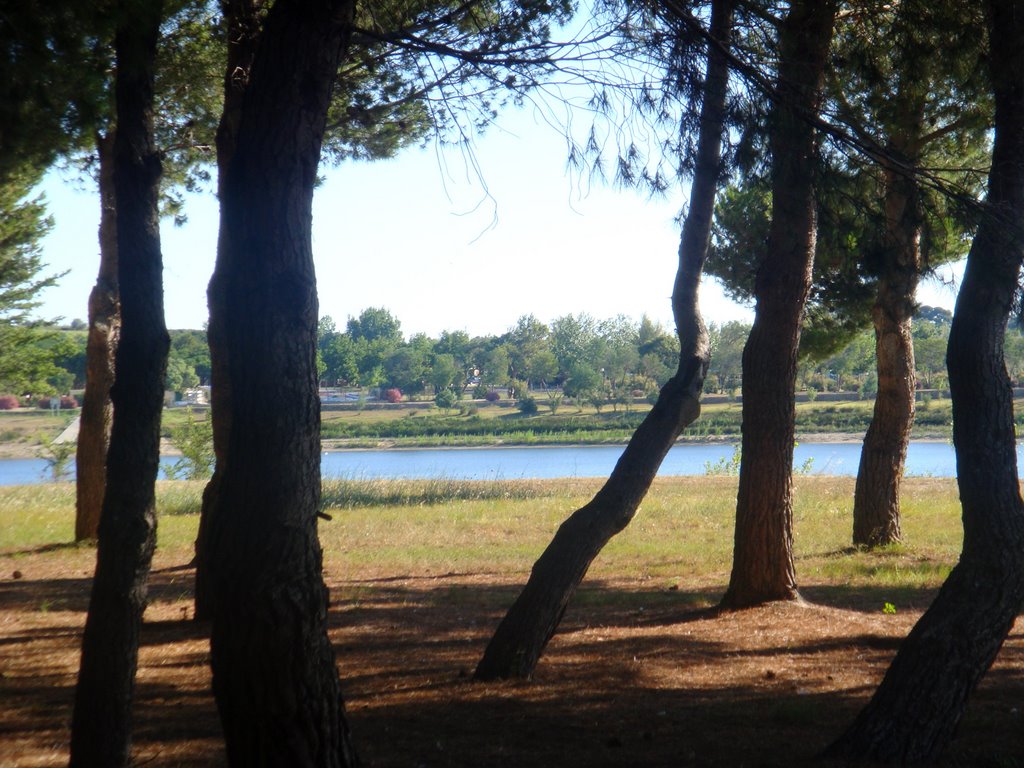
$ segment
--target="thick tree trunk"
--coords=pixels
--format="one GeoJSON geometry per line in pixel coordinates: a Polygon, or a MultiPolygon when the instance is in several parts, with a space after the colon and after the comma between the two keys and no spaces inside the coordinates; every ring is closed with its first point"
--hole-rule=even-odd
{"type": "Polygon", "coordinates": [[[100,264],[97,281],[90,294],[88,305],[89,326],[86,359],[86,385],[83,397],[76,454],[76,500],[75,541],[97,539],[106,482],[106,464],[112,420],[110,393],[114,380],[115,355],[120,327],[117,254],[116,208],[113,172],[114,130],[96,138],[99,158],[99,188],[101,211],[99,230],[100,264]]]}
{"type": "Polygon", "coordinates": [[[218,339],[228,353],[222,360],[231,386],[226,449],[205,531],[205,568],[213,589],[211,653],[213,687],[232,765],[344,766],[356,763],[347,727],[333,651],[327,632],[328,593],[322,578],[322,555],[317,535],[320,489],[319,406],[316,369],[317,295],[311,242],[312,198],[330,93],[351,24],[353,4],[339,1],[310,5],[299,0],[278,0],[267,14],[245,87],[233,152],[222,170],[220,236],[216,271],[218,339]]]}
{"type": "Polygon", "coordinates": [[[765,260],[759,267],[755,287],[756,304],[755,319],[743,353],[742,453],[738,495],[733,566],[729,586],[721,604],[734,609],[769,601],[798,599],[792,549],[792,464],[795,430],[795,382],[802,315],[810,287],[815,245],[815,200],[813,179],[817,162],[815,132],[808,118],[816,113],[820,98],[825,59],[830,45],[836,2],[794,1],[780,32],[779,92],[773,109],[770,139],[772,158],[772,217],[765,260]]]}
{"type": "MultiPolygon", "coordinates": [[[[212,618],[215,593],[209,575],[209,560],[211,556],[208,533],[212,529],[218,490],[226,465],[231,414],[231,384],[228,362],[228,346],[225,340],[225,277],[220,269],[216,269],[208,287],[209,322],[207,335],[211,361],[211,417],[216,470],[204,490],[199,528],[195,548],[195,620],[206,621],[212,618]]],[[[217,151],[219,196],[223,197],[227,169],[234,154],[237,135],[242,114],[243,98],[250,73],[258,35],[257,13],[253,0],[224,0],[223,5],[228,44],[226,73],[224,83],[224,109],[216,136],[217,151]]]]}
{"type": "Polygon", "coordinates": [[[1024,2],[1014,0],[989,1],[990,66],[995,94],[995,136],[986,214],[974,239],[957,302],[947,355],[952,399],[958,478],[963,510],[964,540],[962,557],[933,603],[904,642],[874,697],[849,729],[827,752],[834,757],[907,763],[933,759],[952,738],[971,693],[994,660],[1024,601],[1024,506],[1018,486],[1012,390],[1004,365],[1003,342],[1024,255],[1024,239],[1019,222],[1024,221],[1024,2]]]}
{"type": "MultiPolygon", "coordinates": [[[[608,541],[630,523],[665,457],[683,428],[699,416],[699,400],[709,361],[709,340],[698,306],[699,281],[708,246],[711,221],[721,162],[720,157],[729,67],[723,53],[709,45],[709,64],[702,111],[697,163],[679,249],[679,264],[673,294],[673,310],[682,347],[677,374],[664,386],[655,405],[634,434],[606,483],[592,501],[569,516],[534,566],[526,586],[497,629],[474,673],[477,680],[532,676],[542,652],[556,630],[568,604],[592,562],[608,541]]],[[[731,36],[732,1],[713,2],[711,35],[725,45],[731,36]]]]}
{"type": "Polygon", "coordinates": [[[160,422],[169,338],[164,323],[158,205],[160,162],[152,138],[154,61],[161,11],[159,2],[126,6],[116,34],[117,65],[116,96],[118,126],[115,145],[115,183],[117,212],[118,277],[122,292],[122,332],[116,355],[116,380],[111,394],[115,415],[107,464],[106,490],[100,524],[97,562],[85,630],[72,724],[71,765],[116,766],[129,764],[131,737],[131,706],[141,621],[146,601],[146,583],[155,542],[155,486],[159,457],[160,422]]]}
{"type": "Polygon", "coordinates": [[[872,315],[875,332],[878,387],[872,420],[865,435],[856,484],[853,517],[853,544],[870,547],[900,542],[900,488],[914,416],[916,383],[911,325],[921,264],[920,243],[922,218],[916,181],[889,168],[886,173],[885,215],[887,232],[886,266],[879,282],[878,292],[872,315]]]}

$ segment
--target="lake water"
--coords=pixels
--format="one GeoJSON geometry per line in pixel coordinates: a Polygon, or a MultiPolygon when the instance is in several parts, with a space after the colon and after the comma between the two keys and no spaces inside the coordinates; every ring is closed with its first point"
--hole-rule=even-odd
{"type": "MultiPolygon", "coordinates": [[[[370,450],[324,452],[320,468],[325,478],[473,479],[478,480],[608,476],[624,446],[546,446],[530,447],[443,449],[370,450]]],[[[794,464],[800,468],[809,458],[811,474],[855,476],[857,471],[861,447],[860,442],[844,443],[801,443],[796,447],[794,464]]],[[[735,446],[727,443],[709,444],[678,444],[670,451],[658,473],[663,476],[692,476],[705,474],[707,465],[730,459],[735,446]]],[[[955,477],[955,456],[952,445],[946,442],[912,442],[909,448],[906,469],[908,475],[946,477],[955,477]]],[[[0,485],[30,484],[48,481],[45,461],[39,459],[0,459],[0,485]]],[[[1024,456],[1018,444],[1018,463],[1024,456]]]]}

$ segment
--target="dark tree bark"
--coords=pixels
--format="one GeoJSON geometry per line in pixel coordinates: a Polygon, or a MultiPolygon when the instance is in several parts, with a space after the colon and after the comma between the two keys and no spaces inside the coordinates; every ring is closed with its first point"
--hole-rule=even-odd
{"type": "MultiPolygon", "coordinates": [[[[853,517],[853,544],[872,547],[901,541],[900,518],[900,489],[915,410],[916,382],[911,328],[917,283],[922,265],[920,244],[923,217],[916,180],[902,169],[885,168],[886,186],[884,204],[886,235],[883,272],[879,279],[878,292],[872,314],[875,333],[878,386],[872,420],[865,435],[856,484],[853,517]]],[[[900,138],[911,138],[904,148],[890,142],[889,155],[905,158],[905,167],[914,167],[917,158],[916,137],[921,133],[922,108],[908,111],[906,130],[900,138]]]]}
{"type": "Polygon", "coordinates": [[[100,265],[96,283],[89,296],[88,309],[89,326],[86,359],[86,382],[81,412],[76,454],[76,502],[75,541],[97,539],[106,482],[106,464],[112,420],[110,393],[114,380],[115,356],[120,327],[117,254],[116,209],[113,167],[114,132],[97,136],[101,212],[99,229],[100,265]]]}
{"type": "Polygon", "coordinates": [[[161,168],[152,133],[154,60],[161,13],[160,2],[122,4],[116,38],[117,75],[115,89],[118,128],[115,141],[115,182],[117,217],[118,278],[122,293],[122,332],[116,355],[116,381],[111,394],[115,416],[107,465],[106,488],[99,531],[97,562],[86,624],[72,724],[71,765],[116,766],[129,764],[131,737],[131,706],[141,621],[146,602],[146,583],[155,542],[155,510],[154,491],[159,459],[160,422],[169,338],[164,324],[158,198],[161,168]]]}
{"type": "MultiPolygon", "coordinates": [[[[231,414],[231,384],[228,362],[229,349],[225,339],[225,277],[221,269],[214,272],[207,290],[209,313],[207,334],[211,360],[211,415],[215,461],[214,474],[204,490],[200,521],[196,544],[195,620],[206,621],[212,618],[215,593],[209,576],[209,560],[211,556],[208,533],[213,526],[217,495],[226,461],[231,414]]],[[[223,197],[227,171],[234,154],[238,130],[242,114],[243,98],[251,69],[259,31],[256,7],[253,0],[226,0],[222,3],[228,43],[226,73],[224,83],[224,107],[216,138],[217,150],[219,196],[223,197]]]]}
{"type": "Polygon", "coordinates": [[[995,99],[995,135],[986,211],[975,236],[955,310],[947,354],[953,409],[953,431],[964,526],[963,553],[937,597],[906,639],[872,699],[852,725],[827,751],[833,757],[906,763],[932,760],[950,741],[966,707],[969,696],[993,662],[1020,609],[1024,593],[1024,506],[1018,486],[1012,390],[1003,359],[1003,343],[1024,256],[1024,91],[1024,3],[1019,0],[991,0],[987,3],[990,47],[989,62],[995,99]]]}
{"type": "Polygon", "coordinates": [[[316,529],[320,502],[320,428],[316,369],[317,295],[311,241],[312,199],[331,88],[346,46],[354,9],[350,1],[277,0],[263,20],[251,68],[246,75],[232,153],[222,168],[220,235],[215,280],[217,301],[210,304],[226,356],[220,359],[230,385],[228,438],[206,528],[204,565],[213,588],[211,652],[213,687],[232,765],[347,766],[356,762],[347,727],[333,650],[327,634],[328,593],[322,578],[322,555],[316,529]]]}
{"type": "MultiPolygon", "coordinates": [[[[553,636],[569,602],[592,562],[611,538],[630,523],[665,457],[683,428],[697,419],[700,409],[699,401],[709,361],[709,340],[698,305],[699,282],[709,242],[711,220],[721,165],[721,147],[728,79],[728,64],[724,53],[713,45],[709,45],[707,76],[702,107],[697,161],[691,190],[689,210],[683,228],[679,250],[679,264],[673,292],[673,309],[682,350],[677,372],[660,393],[656,403],[633,436],[604,486],[589,503],[572,514],[561,526],[550,544],[535,564],[525,587],[498,627],[476,669],[476,680],[531,676],[546,645],[553,636]]],[[[719,0],[712,4],[711,37],[727,46],[731,33],[733,0],[719,0]]]]}
{"type": "Polygon", "coordinates": [[[772,112],[770,135],[772,194],[772,216],[765,259],[759,267],[755,285],[756,308],[754,321],[743,355],[742,451],[737,508],[733,569],[722,605],[733,609],[769,601],[798,599],[792,549],[792,462],[795,432],[795,382],[802,315],[810,287],[815,245],[815,201],[816,133],[808,118],[818,112],[825,60],[831,41],[836,3],[803,0],[793,3],[781,29],[778,92],[772,112]]]}

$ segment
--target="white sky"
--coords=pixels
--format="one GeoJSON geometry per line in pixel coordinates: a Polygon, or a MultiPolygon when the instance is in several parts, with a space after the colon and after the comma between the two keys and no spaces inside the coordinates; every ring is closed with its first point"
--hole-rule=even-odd
{"type": "MultiPolygon", "coordinates": [[[[565,138],[527,109],[503,113],[498,125],[477,140],[473,153],[480,179],[457,149],[409,148],[393,160],[321,169],[327,179],[315,194],[313,240],[318,277],[321,316],[330,314],[339,326],[368,306],[383,306],[399,318],[406,336],[422,331],[435,338],[442,330],[466,330],[471,336],[506,332],[521,315],[532,313],[546,323],[564,314],[586,312],[600,319],[622,314],[638,319],[645,313],[669,329],[673,327],[669,299],[675,270],[679,231],[674,218],[686,200],[680,190],[654,201],[636,192],[589,184],[567,173],[565,138]]],[[[72,182],[52,172],[43,185],[57,227],[44,242],[44,260],[52,271],[71,270],[60,285],[44,293],[41,317],[86,318],[87,301],[98,267],[98,202],[89,182],[72,182]]],[[[166,315],[169,328],[201,328],[207,317],[205,291],[215,257],[218,210],[212,194],[189,198],[187,225],[177,229],[167,220],[162,228],[166,315]]],[[[707,322],[752,319],[752,311],[731,303],[710,279],[702,288],[702,310],[707,322]]],[[[920,302],[952,308],[953,290],[930,280],[919,293],[920,302]]],[[[951,272],[958,280],[962,267],[951,272]]]]}

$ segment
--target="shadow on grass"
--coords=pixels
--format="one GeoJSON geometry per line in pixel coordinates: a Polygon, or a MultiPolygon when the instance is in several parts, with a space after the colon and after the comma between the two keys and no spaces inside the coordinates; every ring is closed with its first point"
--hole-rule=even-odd
{"type": "Polygon", "coordinates": [[[0,552],[0,556],[13,557],[19,557],[72,550],[89,549],[96,549],[96,540],[87,540],[79,542],[67,542],[53,543],[25,549],[0,552]]]}

